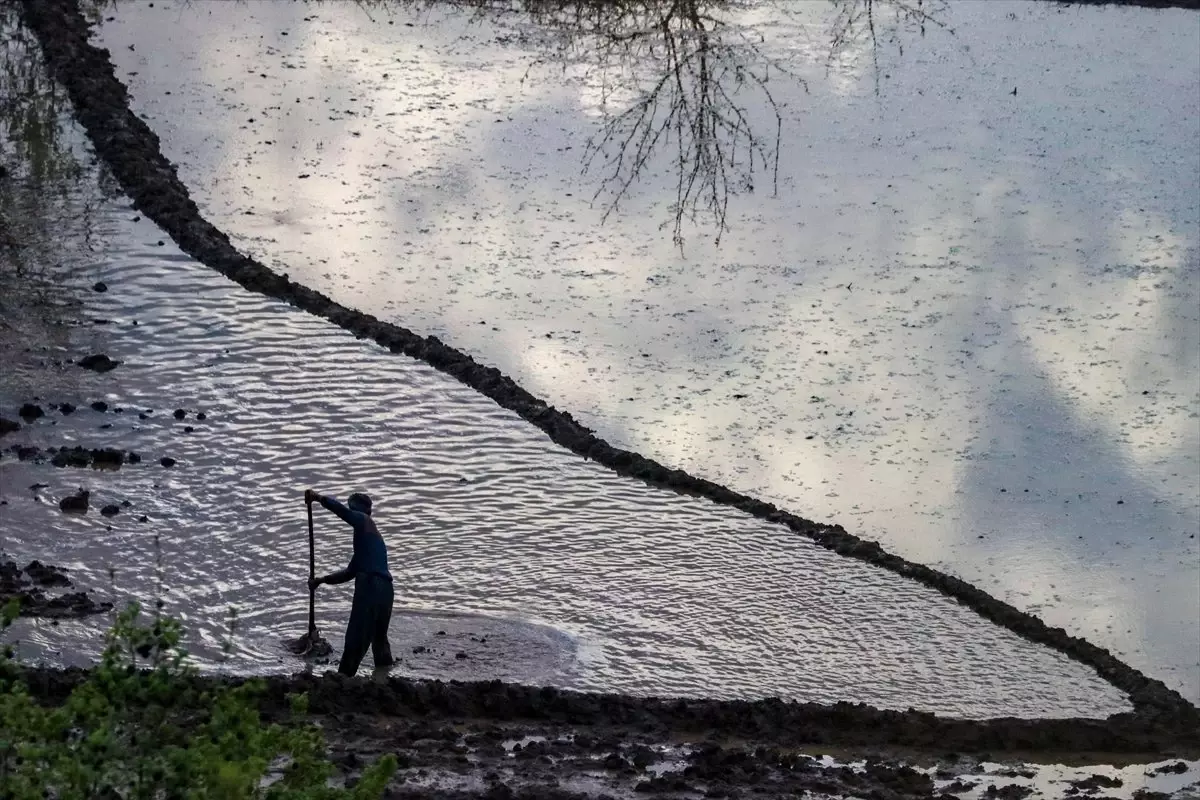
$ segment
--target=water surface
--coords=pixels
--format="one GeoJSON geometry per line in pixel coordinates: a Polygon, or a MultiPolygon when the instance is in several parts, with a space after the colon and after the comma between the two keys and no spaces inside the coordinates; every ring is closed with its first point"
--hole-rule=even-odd
{"type": "MultiPolygon", "coordinates": [[[[31,326],[6,334],[11,350],[22,354],[0,391],[0,408],[15,409],[35,389],[44,404],[67,401],[80,407],[70,415],[56,411],[4,439],[4,444],[115,446],[139,452],[143,462],[103,473],[0,458],[0,527],[5,552],[20,561],[37,558],[69,568],[78,586],[119,601],[162,598],[191,630],[189,645],[205,669],[247,673],[290,671],[301,666],[281,649],[305,628],[306,533],[302,489],[312,486],[344,497],[351,490],[369,491],[391,551],[398,592],[395,638],[401,674],[502,679],[635,694],[847,700],[965,715],[1104,715],[1129,707],[1123,696],[1085,667],[1021,639],[914,581],[832,554],[785,530],[722,507],[629,481],[559,448],[519,418],[420,362],[398,356],[279,302],[253,295],[183,255],[120,197],[105,197],[87,171],[66,196],[68,215],[44,238],[33,228],[20,232],[41,273],[80,303],[71,313],[44,315],[46,328],[65,321],[62,335],[48,339],[31,326]],[[124,363],[104,376],[85,372],[69,361],[99,350],[124,363]],[[91,514],[63,515],[56,501],[82,487],[90,489],[91,514]],[[100,506],[127,503],[118,516],[102,517],[100,506]]],[[[15,630],[22,659],[82,664],[98,652],[103,618],[81,622],[23,621],[15,630]]],[[[316,518],[318,570],[340,569],[349,555],[348,531],[323,512],[316,518]]],[[[323,629],[337,648],[351,593],[321,588],[318,612],[323,629]]]]}
{"type": "MultiPolygon", "coordinates": [[[[669,235],[674,172],[663,154],[603,226],[596,174],[580,177],[581,152],[601,120],[595,78],[548,61],[537,31],[446,11],[339,4],[120,4],[99,30],[134,98],[209,218],[254,256],[354,307],[447,339],[622,445],[820,520],[833,520],[914,560],[935,564],[1104,647],[1196,700],[1200,698],[1200,287],[1200,22],[1194,12],[997,2],[953,4],[936,12],[949,28],[882,25],[878,50],[857,34],[828,61],[836,8],[820,3],[794,4],[785,18],[768,6],[732,20],[765,36],[765,51],[787,61],[808,89],[776,72],[771,88],[785,111],[777,195],[763,175],[755,192],[733,197],[722,247],[713,248],[711,223],[686,228],[682,252],[669,235]]],[[[755,568],[783,576],[792,562],[764,549],[755,568]]],[[[746,106],[761,131],[775,124],[761,101],[746,106]]]]}

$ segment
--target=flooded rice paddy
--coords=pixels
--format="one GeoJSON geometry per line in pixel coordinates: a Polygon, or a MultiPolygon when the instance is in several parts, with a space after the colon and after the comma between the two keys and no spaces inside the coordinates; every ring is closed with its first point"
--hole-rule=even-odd
{"type": "MultiPolygon", "coordinates": [[[[430,163],[386,178],[407,188],[337,198],[334,182],[353,183],[344,142],[331,166],[314,154],[294,180],[228,158],[251,134],[207,130],[221,115],[201,109],[224,80],[221,103],[249,104],[237,91],[281,97],[299,84],[232,85],[238,57],[200,58],[205,36],[233,23],[241,47],[297,9],[260,3],[215,18],[207,6],[119,6],[102,35],[136,35],[138,14],[176,13],[173,40],[128,78],[136,96],[155,95],[146,112],[209,214],[248,250],[337,298],[469,348],[617,442],[819,518],[821,511],[861,534],[970,578],[972,569],[994,570],[982,586],[1046,617],[1089,609],[1091,624],[1110,616],[1098,643],[1141,642],[1124,658],[1188,692],[1195,564],[1195,370],[1195,207],[1177,199],[1167,220],[1183,227],[1133,271],[1104,267],[1091,295],[1110,315],[1036,305],[1026,283],[1066,251],[1039,238],[1017,279],[1010,234],[992,233],[986,265],[919,252],[864,268],[872,253],[823,249],[788,266],[765,260],[765,252],[800,253],[812,242],[769,215],[817,211],[794,193],[805,166],[783,158],[779,194],[751,208],[736,198],[720,250],[690,239],[680,250],[659,227],[663,195],[641,189],[601,227],[577,176],[543,174],[533,126],[506,155],[478,155],[454,185],[432,184],[446,167],[440,134],[413,140],[430,163]],[[1116,343],[1140,335],[1141,415],[1105,443],[1115,463],[1082,462],[1077,478],[1061,469],[1097,447],[1105,414],[1128,399],[1130,359],[1050,360],[1042,350],[1103,331],[1116,343]],[[406,222],[384,199],[442,218],[476,203],[457,245],[435,224],[399,245],[406,222]],[[585,202],[572,213],[543,213],[507,207],[572,181],[585,202]],[[1150,326],[1122,325],[1118,281],[1132,282],[1150,326]],[[1139,562],[1126,588],[1097,582],[1122,554],[1139,562]],[[943,350],[955,325],[965,348],[952,370],[943,350]],[[508,196],[471,189],[523,174],[508,196]],[[1122,375],[1123,385],[1085,383],[1106,369],[1122,375]],[[1125,512],[1126,545],[1104,538],[1125,512]],[[258,203],[293,209],[263,224],[258,203]],[[1099,564],[1088,572],[1067,561],[1085,551],[1099,564]],[[806,506],[813,481],[824,487],[825,505],[806,506]],[[1091,429],[1062,422],[1088,406],[1091,429]],[[907,506],[888,494],[905,474],[907,506]],[[275,185],[232,191],[232,178],[275,185]]],[[[272,673],[296,667],[280,648],[305,625],[302,488],[371,491],[391,544],[402,606],[395,627],[401,674],[511,680],[636,694],[850,700],[964,716],[1101,716],[1126,707],[1122,696],[1083,667],[994,626],[932,591],[726,509],[632,483],[556,448],[522,421],[420,363],[391,355],[282,304],[249,295],[183,255],[87,165],[58,181],[65,194],[38,209],[42,224],[15,228],[28,280],[5,298],[6,414],[36,394],[49,412],[3,445],[126,447],[144,458],[115,472],[79,472],[5,454],[0,463],[4,552],[66,565],[79,584],[116,599],[162,597],[193,631],[192,647],[208,669],[272,673]],[[120,369],[95,376],[68,362],[93,351],[121,360],[120,369]],[[84,485],[92,492],[89,516],[63,516],[57,501],[84,485]]],[[[353,6],[313,6],[301,20],[343,59],[388,22],[438,53],[426,94],[465,91],[446,71],[529,63],[532,45],[451,16],[373,17],[353,6]]],[[[594,114],[585,81],[568,73],[557,88],[542,75],[539,95],[497,94],[541,126],[552,112],[570,141],[594,114]]],[[[21,655],[59,665],[94,657],[102,621],[19,624],[21,655]]],[[[319,570],[340,567],[348,542],[334,519],[318,516],[319,570]]],[[[322,589],[318,616],[337,646],[349,593],[322,589]]],[[[383,150],[403,144],[390,122],[347,134],[383,150]]],[[[836,184],[861,188],[879,175],[847,156],[836,184]]],[[[846,51],[825,77],[875,83],[846,51]]],[[[323,123],[311,116],[294,149],[327,150],[323,123]]],[[[480,136],[483,122],[470,116],[422,122],[480,136]]],[[[842,87],[846,108],[883,101],[852,81],[842,87]]],[[[860,230],[827,220],[819,238],[861,242],[860,230]]],[[[89,161],[78,129],[56,119],[77,163],[89,161]]],[[[309,46],[285,69],[327,72],[309,46]]],[[[823,23],[799,16],[771,25],[810,34],[823,23]]],[[[370,63],[361,85],[378,92],[391,77],[370,63]]],[[[378,183],[391,166],[361,162],[358,180],[378,183]]],[[[877,229],[874,249],[917,240],[877,229]]],[[[1095,258],[1111,258],[1128,238],[1115,233],[1095,258]]],[[[945,210],[929,219],[928,247],[947,223],[945,210]]],[[[954,255],[983,246],[963,228],[954,255]]],[[[259,135],[269,107],[240,129],[259,135]]],[[[297,164],[295,151],[273,160],[277,171],[297,164]]],[[[146,47],[131,41],[119,50],[143,60],[146,47]]]]}
{"type": "MultiPolygon", "coordinates": [[[[60,203],[65,213],[50,237],[26,229],[25,259],[45,264],[56,296],[71,296],[75,305],[48,309],[30,300],[14,310],[9,335],[16,368],[1,401],[14,409],[36,390],[47,414],[5,438],[6,447],[114,446],[139,453],[142,461],[111,471],[67,469],[3,453],[1,523],[9,556],[47,560],[68,568],[77,584],[114,599],[164,600],[192,631],[190,647],[206,668],[245,673],[291,671],[299,666],[281,647],[305,627],[306,524],[300,491],[310,485],[343,495],[354,488],[371,492],[390,545],[400,598],[394,627],[400,674],[469,678],[484,677],[631,693],[845,699],[971,716],[1105,714],[1127,706],[1120,694],[1079,664],[1015,636],[914,582],[823,550],[803,539],[730,510],[623,479],[556,447],[523,421],[423,364],[385,352],[315,318],[248,293],[186,257],[121,199],[99,191],[94,170],[85,168],[60,203]],[[69,362],[91,352],[105,352],[121,366],[97,375],[69,362]],[[89,490],[90,514],[63,515],[57,502],[82,487],[89,490]],[[97,513],[106,504],[121,509],[114,517],[97,513]]],[[[21,621],[15,630],[22,658],[54,664],[85,663],[100,648],[100,618],[82,622],[21,621]]],[[[349,554],[347,532],[327,516],[317,517],[318,570],[338,569],[349,554]]],[[[321,589],[318,620],[337,647],[350,593],[321,589]]]]}
{"type": "MultiPolygon", "coordinates": [[[[668,154],[655,155],[619,207],[601,224],[610,193],[591,200],[604,171],[579,175],[587,142],[602,122],[600,81],[585,52],[563,68],[541,29],[412,4],[157,4],[119,3],[98,28],[134,98],[207,216],[250,254],[347,304],[453,343],[579,418],[609,440],[819,520],[832,520],[913,560],[935,564],[1104,647],[1194,699],[1200,698],[1200,553],[1195,536],[1200,525],[1200,152],[1200,29],[1192,12],[1000,2],[933,5],[939,26],[881,17],[877,46],[824,3],[752,7],[733,19],[763,43],[728,55],[763,73],[762,53],[794,71],[769,77],[782,117],[778,179],[760,170],[754,192],[733,195],[719,248],[711,219],[684,224],[682,249],[670,237],[675,174],[668,154]]],[[[739,615],[772,642],[785,630],[799,653],[822,622],[773,586],[830,597],[797,574],[811,555],[767,531],[730,537],[732,550],[688,544],[692,528],[672,517],[657,536],[631,532],[610,550],[595,530],[562,533],[563,543],[536,552],[600,576],[629,578],[609,624],[641,631],[629,652],[654,669],[725,649],[715,631],[682,623],[714,595],[738,598],[739,615]],[[725,559],[753,578],[734,596],[706,570],[725,559]],[[657,652],[663,618],[677,618],[695,637],[657,652]],[[670,580],[642,575],[654,563],[670,580]]],[[[367,446],[412,452],[421,440],[392,398],[412,384],[375,365],[352,384],[356,397],[379,392],[374,414],[327,422],[329,447],[367,446]]],[[[482,559],[472,536],[518,537],[518,527],[473,518],[428,474],[374,458],[338,468],[389,495],[431,493],[429,514],[462,531],[462,547],[482,559]]],[[[428,457],[508,460],[506,434],[438,436],[428,457]]],[[[510,512],[554,520],[553,506],[505,487],[510,512]]],[[[337,383],[308,366],[286,379],[288,393],[337,383]]],[[[752,124],[770,140],[775,121],[762,97],[745,99],[752,124]]],[[[479,604],[506,604],[509,583],[497,562],[479,604]]],[[[413,585],[434,606],[463,599],[418,575],[413,585]]],[[[875,657],[877,642],[864,634],[841,658],[875,657]]],[[[827,590],[871,591],[867,573],[851,582],[830,578],[827,590]]],[[[553,615],[539,594],[538,613],[570,626],[595,611],[553,615]]],[[[337,471],[316,454],[306,456],[314,482],[337,471]]],[[[224,443],[266,453],[284,446],[243,442],[241,429],[224,443]]],[[[269,404],[280,384],[262,383],[250,395],[269,404]]],[[[777,659],[778,671],[804,684],[793,662],[777,659]]],[[[261,336],[293,340],[274,322],[261,336]]]]}

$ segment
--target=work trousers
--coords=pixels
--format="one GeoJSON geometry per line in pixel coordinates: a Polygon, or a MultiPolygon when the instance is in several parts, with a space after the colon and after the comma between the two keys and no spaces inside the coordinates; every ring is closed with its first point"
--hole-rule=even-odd
{"type": "Polygon", "coordinates": [[[388,636],[388,629],[392,612],[394,593],[391,581],[376,573],[361,573],[356,576],[352,608],[345,638],[344,650],[339,666],[339,673],[350,676],[354,676],[369,647],[372,651],[376,668],[390,666],[393,662],[388,636]]]}

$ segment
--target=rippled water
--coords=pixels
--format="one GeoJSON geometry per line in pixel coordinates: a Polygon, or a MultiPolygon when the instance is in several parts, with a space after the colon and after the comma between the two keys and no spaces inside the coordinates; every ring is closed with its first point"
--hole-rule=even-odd
{"type": "MultiPolygon", "coordinates": [[[[98,34],[206,214],[255,256],[355,307],[446,338],[621,444],[817,519],[829,519],[918,561],[934,563],[1091,640],[1200,700],[1200,412],[1200,152],[1200,29],[1194,12],[997,2],[953,4],[937,12],[951,29],[886,28],[877,53],[857,37],[828,65],[832,6],[798,3],[786,20],[753,10],[744,17],[807,83],[807,91],[778,74],[771,88],[785,106],[779,191],[734,197],[722,247],[707,242],[711,228],[691,228],[682,254],[660,227],[673,194],[669,164],[660,160],[603,227],[594,176],[580,178],[581,152],[598,119],[594,86],[575,71],[529,65],[546,54],[526,33],[453,13],[331,4],[120,4],[98,34]]],[[[774,124],[751,102],[757,125],[774,124]]]]}
{"type": "MultiPolygon", "coordinates": [[[[372,493],[398,584],[398,614],[392,626],[402,674],[500,678],[636,693],[842,699],[968,715],[1106,714],[1127,707],[1121,695],[1082,666],[1016,637],[916,583],[815,547],[802,538],[720,507],[628,481],[560,449],[518,418],[420,363],[387,353],[311,316],[244,291],[186,257],[121,199],[102,201],[86,181],[75,189],[78,217],[63,220],[54,239],[37,241],[61,291],[82,299],[79,322],[57,340],[36,339],[0,389],[0,407],[12,409],[38,384],[44,401],[80,405],[70,416],[56,412],[4,440],[4,444],[115,446],[136,450],[145,460],[115,472],[83,471],[16,461],[8,452],[0,462],[2,548],[19,560],[34,557],[68,567],[80,587],[150,603],[160,592],[192,631],[191,647],[206,667],[249,673],[295,669],[281,644],[305,629],[305,487],[372,493]],[[96,349],[125,363],[105,376],[53,364],[96,349]],[[56,502],[80,486],[92,491],[89,516],[64,516],[56,502]],[[232,652],[222,654],[228,608],[238,609],[232,652]],[[130,502],[115,518],[98,515],[100,505],[130,502]],[[103,413],[87,406],[100,398],[110,405],[103,413]],[[87,290],[95,280],[107,284],[104,294],[87,290]],[[163,455],[178,460],[169,470],[158,463],[163,455]]],[[[101,619],[84,622],[21,622],[17,628],[22,658],[77,664],[98,652],[101,619]]],[[[317,518],[319,570],[339,568],[348,556],[348,532],[324,513],[317,518]]],[[[349,591],[322,588],[318,619],[336,647],[348,609],[349,591]]]]}

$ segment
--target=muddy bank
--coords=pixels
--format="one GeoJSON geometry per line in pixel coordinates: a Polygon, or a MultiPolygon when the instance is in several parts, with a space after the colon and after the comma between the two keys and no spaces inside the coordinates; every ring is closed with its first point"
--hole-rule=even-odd
{"type": "MultiPolygon", "coordinates": [[[[823,747],[827,750],[901,748],[937,759],[1001,760],[1036,753],[1056,754],[1073,753],[1080,763],[1124,753],[1141,758],[1189,758],[1200,752],[1200,728],[1179,721],[1145,715],[1116,715],[1104,720],[956,720],[916,711],[881,711],[862,704],[787,703],[777,699],[749,700],[662,699],[562,691],[549,687],[520,686],[497,681],[473,682],[346,678],[333,672],[322,676],[302,674],[269,678],[259,707],[271,717],[287,714],[289,693],[306,692],[311,713],[326,719],[330,728],[361,736],[373,728],[388,731],[389,742],[444,738],[468,722],[486,729],[504,727],[521,735],[546,735],[566,729],[588,731],[574,742],[584,752],[606,756],[624,742],[640,738],[695,742],[721,765],[719,741],[764,748],[759,758],[780,760],[779,748],[823,747]]],[[[60,702],[87,673],[78,669],[29,669],[29,689],[46,702],[60,702]]],[[[235,678],[193,678],[199,688],[243,682],[235,678]]]]}
{"type": "Polygon", "coordinates": [[[0,561],[0,607],[15,599],[19,604],[18,616],[50,618],[76,618],[110,611],[113,604],[106,602],[96,602],[87,592],[77,591],[53,595],[47,594],[46,589],[67,589],[74,588],[66,570],[34,560],[22,568],[10,560],[0,561]]]}
{"type": "Polygon", "coordinates": [[[286,301],[398,353],[417,358],[468,385],[538,426],[555,442],[627,476],[743,510],[759,518],[785,526],[828,549],[880,566],[928,585],[1025,638],[1052,647],[1089,666],[1129,696],[1141,718],[1172,717],[1198,722],[1200,715],[1181,696],[1082,639],[1072,637],[958,579],[883,551],[877,544],[853,536],[840,527],[817,524],[725,488],[607,444],[582,425],[529,394],[496,369],[482,365],[435,338],[422,336],[337,304],[325,296],[297,284],[239,253],[224,234],[204,220],[172,166],[161,154],[157,135],[130,111],[127,91],[116,77],[107,53],[89,44],[87,23],[71,0],[29,0],[23,4],[23,16],[40,41],[53,74],[68,88],[78,118],[87,130],[96,149],[140,210],[169,233],[185,252],[252,291],[286,301]]]}

